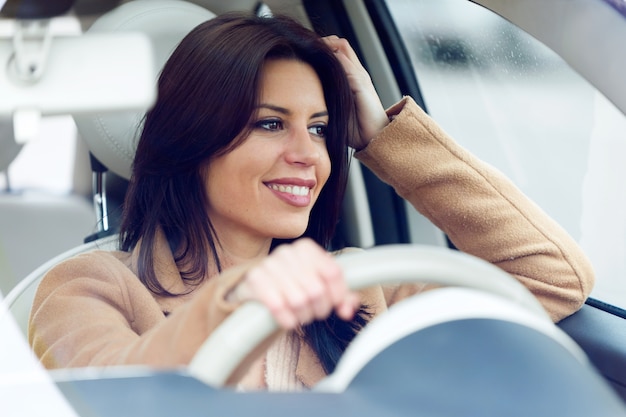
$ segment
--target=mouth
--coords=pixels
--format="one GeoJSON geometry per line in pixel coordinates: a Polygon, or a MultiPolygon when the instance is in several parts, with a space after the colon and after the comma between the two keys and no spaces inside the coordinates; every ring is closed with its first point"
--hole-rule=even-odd
{"type": "Polygon", "coordinates": [[[304,196],[308,195],[310,191],[310,187],[306,186],[291,185],[285,184],[278,184],[270,183],[265,185],[271,189],[283,193],[290,194],[296,196],[304,196]]]}
{"type": "Polygon", "coordinates": [[[313,200],[313,194],[312,190],[316,187],[316,180],[307,180],[299,178],[281,178],[283,179],[273,180],[263,183],[277,197],[283,202],[295,207],[301,208],[310,207],[311,203],[313,200]]]}

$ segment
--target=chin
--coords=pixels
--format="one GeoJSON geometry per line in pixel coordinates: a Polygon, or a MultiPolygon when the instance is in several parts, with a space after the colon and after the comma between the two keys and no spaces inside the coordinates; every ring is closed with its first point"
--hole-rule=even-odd
{"type": "Polygon", "coordinates": [[[278,230],[274,230],[272,234],[273,238],[280,239],[296,239],[300,237],[305,233],[306,229],[306,224],[304,227],[300,227],[286,228],[282,227],[278,230]]]}

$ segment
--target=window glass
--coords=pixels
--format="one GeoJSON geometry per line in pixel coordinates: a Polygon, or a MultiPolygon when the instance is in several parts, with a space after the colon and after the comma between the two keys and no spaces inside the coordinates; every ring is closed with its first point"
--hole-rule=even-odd
{"type": "Polygon", "coordinates": [[[626,184],[626,168],[622,158],[626,153],[626,123],[624,115],[547,47],[499,16],[467,0],[388,0],[388,5],[412,60],[427,110],[459,143],[502,171],[572,235],[587,252],[593,263],[598,277],[593,296],[626,308],[626,184]]]}
{"type": "Polygon", "coordinates": [[[75,146],[76,140],[76,128],[71,116],[49,116],[41,119],[37,137],[24,145],[9,167],[6,175],[0,175],[0,191],[8,188],[19,193],[25,190],[33,190],[49,192],[60,194],[66,194],[72,191],[75,146]]]}

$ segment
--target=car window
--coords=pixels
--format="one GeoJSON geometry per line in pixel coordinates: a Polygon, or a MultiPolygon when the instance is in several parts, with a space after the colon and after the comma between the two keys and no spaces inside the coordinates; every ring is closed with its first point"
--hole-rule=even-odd
{"type": "Polygon", "coordinates": [[[557,55],[534,38],[488,10],[466,0],[387,0],[387,4],[405,43],[416,73],[427,111],[460,143],[481,158],[499,169],[555,219],[581,244],[593,262],[598,279],[592,296],[625,308],[626,304],[626,196],[624,156],[626,152],[626,118],[606,98],[575,72],[557,55]]]}
{"type": "Polygon", "coordinates": [[[9,188],[13,191],[20,192],[31,190],[50,192],[56,194],[66,194],[71,192],[73,187],[73,174],[76,140],[76,128],[70,115],[48,116],[41,119],[37,137],[24,145],[5,173],[0,176],[0,190],[9,188]]]}

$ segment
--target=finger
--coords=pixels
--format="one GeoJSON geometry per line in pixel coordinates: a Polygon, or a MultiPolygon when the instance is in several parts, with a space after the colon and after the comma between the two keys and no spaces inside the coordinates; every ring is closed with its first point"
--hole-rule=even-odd
{"type": "Polygon", "coordinates": [[[356,312],[359,308],[361,304],[359,297],[354,293],[349,293],[344,300],[345,301],[336,308],[337,315],[342,319],[346,321],[352,320],[356,312]]]}
{"type": "Polygon", "coordinates": [[[339,50],[335,50],[335,56],[340,63],[350,82],[351,89],[355,92],[364,88],[368,88],[371,83],[371,79],[368,72],[365,69],[351,48],[349,52],[338,49],[339,50]]]}
{"type": "Polygon", "coordinates": [[[334,257],[326,251],[316,245],[316,250],[308,252],[307,256],[317,268],[317,273],[325,290],[324,298],[326,301],[324,305],[324,318],[328,316],[333,307],[340,316],[350,319],[353,315],[357,305],[359,305],[357,295],[349,289],[342,270],[334,257]]]}
{"type": "Polygon", "coordinates": [[[332,310],[333,305],[329,296],[326,286],[319,273],[319,253],[325,253],[322,249],[312,241],[308,239],[303,239],[288,246],[276,256],[276,262],[290,274],[284,278],[288,281],[283,284],[288,291],[287,296],[287,302],[294,310],[303,325],[315,319],[322,319],[327,317],[332,310]]]}
{"type": "Polygon", "coordinates": [[[265,305],[277,322],[279,326],[287,330],[295,329],[299,324],[299,320],[289,307],[283,294],[283,292],[279,286],[272,282],[275,275],[268,269],[266,264],[262,263],[248,272],[244,282],[239,286],[246,286],[246,291],[252,294],[249,299],[254,299],[265,305]]]}
{"type": "Polygon", "coordinates": [[[360,61],[356,53],[349,43],[345,38],[341,38],[335,35],[331,35],[323,38],[323,39],[331,49],[335,52],[339,52],[347,57],[351,62],[360,64],[360,61]]]}
{"type": "Polygon", "coordinates": [[[307,295],[310,307],[312,310],[314,318],[321,319],[327,318],[336,303],[333,298],[329,287],[324,275],[324,266],[328,261],[326,251],[309,239],[304,239],[294,244],[295,254],[294,259],[298,264],[301,272],[297,277],[299,284],[307,295]],[[304,264],[309,266],[303,268],[304,264]]]}
{"type": "Polygon", "coordinates": [[[348,79],[350,87],[352,92],[356,94],[360,91],[370,82],[369,75],[355,65],[349,58],[344,55],[340,54],[336,54],[336,58],[340,63],[348,79]]]}
{"type": "Polygon", "coordinates": [[[319,273],[327,289],[332,305],[335,307],[341,304],[350,292],[342,270],[332,255],[324,252],[318,261],[320,271],[319,273]]]}
{"type": "Polygon", "coordinates": [[[268,265],[276,284],[280,287],[287,306],[298,319],[301,324],[307,324],[315,318],[324,316],[324,310],[329,310],[330,306],[324,307],[324,288],[320,281],[317,277],[314,268],[310,263],[311,259],[302,253],[302,249],[295,245],[288,245],[283,248],[278,248],[271,261],[268,265]]]}

